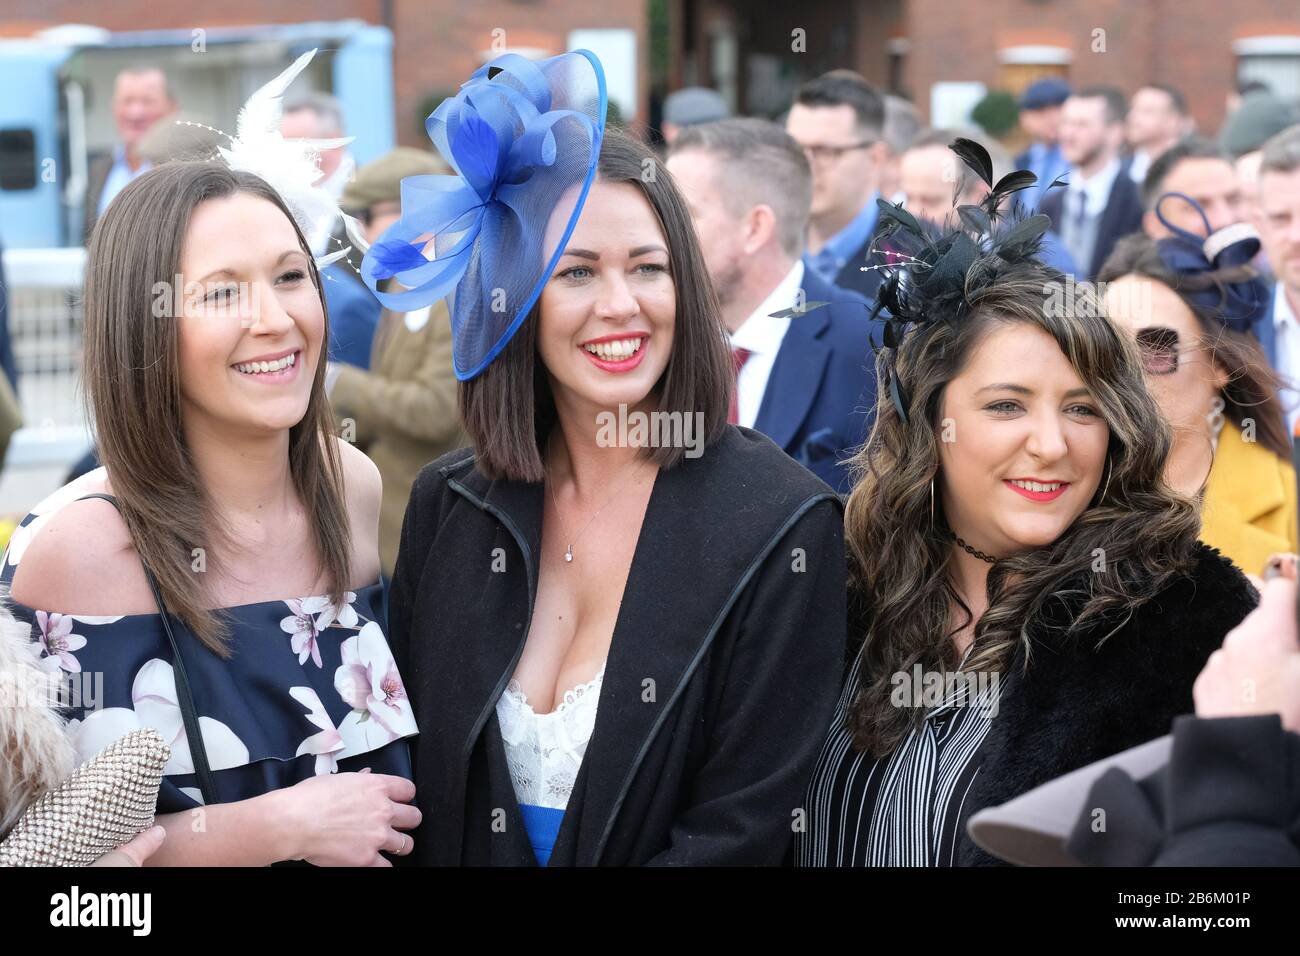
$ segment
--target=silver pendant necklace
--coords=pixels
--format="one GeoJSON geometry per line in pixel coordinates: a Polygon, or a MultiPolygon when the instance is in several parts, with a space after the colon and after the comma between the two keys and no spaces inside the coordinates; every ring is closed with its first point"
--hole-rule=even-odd
{"type": "MultiPolygon", "coordinates": [[[[624,483],[623,479],[635,473],[639,460],[634,460],[629,466],[627,471],[614,486],[614,490],[596,512],[590,517],[577,534],[568,542],[565,552],[564,559],[567,564],[574,561],[574,545],[614,498],[616,492],[624,483]]],[[[546,482],[550,488],[552,500],[557,517],[559,513],[558,501],[555,494],[554,483],[550,480],[548,472],[546,482]]],[[[547,450],[549,456],[550,439],[548,438],[547,450]]]]}

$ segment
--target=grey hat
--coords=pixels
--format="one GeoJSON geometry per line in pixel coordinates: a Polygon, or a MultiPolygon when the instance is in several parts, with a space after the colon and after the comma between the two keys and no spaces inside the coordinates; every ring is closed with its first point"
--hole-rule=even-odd
{"type": "Polygon", "coordinates": [[[1084,810],[1092,785],[1112,767],[1121,769],[1137,780],[1148,776],[1169,762],[1173,736],[1167,735],[1086,766],[1042,785],[999,806],[984,809],[972,815],[967,824],[969,834],[974,842],[989,853],[1014,864],[1025,866],[1077,866],[1082,865],[1067,853],[1066,847],[1077,820],[1084,810]]]}
{"type": "Polygon", "coordinates": [[[686,87],[670,94],[664,102],[663,121],[680,126],[690,126],[730,118],[730,110],[722,96],[717,91],[702,87],[686,87]]]}
{"type": "Polygon", "coordinates": [[[149,129],[139,142],[138,150],[142,156],[154,165],[180,160],[210,160],[218,157],[218,147],[228,144],[225,137],[218,131],[186,114],[174,113],[161,118],[149,129]]]}
{"type": "Polygon", "coordinates": [[[1250,93],[1243,97],[1238,108],[1227,119],[1220,134],[1221,145],[1235,157],[1257,150],[1271,137],[1295,122],[1294,111],[1282,100],[1266,89],[1250,93]]]}

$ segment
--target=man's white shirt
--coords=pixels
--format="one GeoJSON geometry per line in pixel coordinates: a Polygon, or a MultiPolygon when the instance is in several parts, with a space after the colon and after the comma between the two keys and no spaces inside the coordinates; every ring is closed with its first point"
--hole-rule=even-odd
{"type": "MultiPolygon", "coordinates": [[[[1300,384],[1300,321],[1297,317],[1286,294],[1285,285],[1278,280],[1274,293],[1273,319],[1276,339],[1276,371],[1290,384],[1300,384]]],[[[1300,419],[1300,392],[1291,387],[1284,387],[1280,394],[1289,434],[1295,434],[1296,421],[1300,419]]]]}
{"type": "Polygon", "coordinates": [[[771,314],[795,307],[800,294],[805,267],[801,260],[796,262],[789,272],[745,321],[730,337],[730,347],[746,349],[750,354],[737,379],[737,424],[750,428],[754,427],[775,361],[791,321],[790,317],[774,318],[771,314]]]}

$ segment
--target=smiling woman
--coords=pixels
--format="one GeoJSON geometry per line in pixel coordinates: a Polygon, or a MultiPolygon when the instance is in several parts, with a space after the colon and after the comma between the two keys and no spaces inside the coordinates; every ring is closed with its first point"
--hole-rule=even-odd
{"type": "MultiPolygon", "coordinates": [[[[813,758],[830,716],[845,639],[844,562],[840,503],[833,491],[760,434],[726,424],[733,365],[691,220],[675,184],[644,145],[616,132],[603,132],[594,126],[549,167],[575,171],[567,181],[547,183],[511,146],[512,125],[499,128],[508,201],[538,216],[539,243],[480,232],[452,305],[459,369],[475,369],[482,325],[475,316],[480,296],[508,287],[539,290],[496,318],[500,328],[517,328],[484,368],[462,380],[459,403],[474,447],[435,460],[417,479],[406,514],[390,603],[393,644],[419,722],[438,731],[423,735],[416,751],[418,804],[424,815],[411,862],[437,865],[776,864],[784,858],[813,758]],[[646,432],[608,427],[636,415],[698,416],[704,441],[689,452],[684,443],[612,439],[646,432]],[[594,141],[590,166],[576,160],[594,141]]],[[[533,64],[505,56],[465,86],[460,107],[471,108],[516,83],[536,96],[550,74],[554,87],[539,108],[592,100],[573,94],[574,77],[590,75],[585,53],[533,64]]],[[[416,207],[401,231],[415,240],[423,232],[416,207]]],[[[494,194],[484,205],[488,222],[507,200],[494,194]]],[[[411,261],[405,250],[389,250],[393,262],[411,261]]],[[[433,118],[457,112],[445,103],[433,118]]]]}
{"type": "Polygon", "coordinates": [[[0,579],[10,590],[15,615],[29,624],[46,669],[103,674],[103,698],[74,713],[68,730],[82,761],[142,725],[157,729],[172,748],[156,809],[168,836],[150,864],[256,865],[300,859],[322,864],[384,864],[380,851],[410,852],[409,828],[417,821],[406,741],[417,730],[384,634],[377,548],[379,478],[371,462],[335,438],[323,386],[327,315],[312,254],[282,197],[259,177],[215,163],[165,163],[135,180],[110,204],[88,248],[84,380],[102,466],[37,504],[11,538],[0,579]],[[207,827],[195,830],[191,810],[204,806],[207,827]]]}
{"type": "Polygon", "coordinates": [[[856,463],[863,474],[846,507],[846,536],[851,557],[850,640],[858,646],[808,797],[809,827],[795,839],[802,865],[957,865],[994,862],[964,834],[967,817],[1076,767],[1167,732],[1173,716],[1192,710],[1192,685],[1207,657],[1253,604],[1253,591],[1228,561],[1196,541],[1196,506],[1163,482],[1170,434],[1144,384],[1136,350],[1092,299],[1068,311],[1052,307],[1064,279],[1035,258],[1044,217],[971,237],[964,229],[997,211],[996,200],[982,209],[963,206],[962,225],[938,239],[925,239],[882,289],[895,319],[877,368],[884,387],[873,430],[856,463]],[[915,674],[949,676],[954,670],[970,677],[933,707],[897,691],[915,674]]]}

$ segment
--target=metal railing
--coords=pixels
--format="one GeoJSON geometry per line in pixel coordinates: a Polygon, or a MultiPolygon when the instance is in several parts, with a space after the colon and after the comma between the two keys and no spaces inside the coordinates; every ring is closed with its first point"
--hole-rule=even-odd
{"type": "Polygon", "coordinates": [[[7,284],[9,334],[19,374],[19,398],[24,424],[11,440],[5,463],[6,468],[71,464],[85,453],[91,441],[79,394],[83,324],[82,293],[85,262],[85,248],[5,249],[4,272],[7,284]]]}

